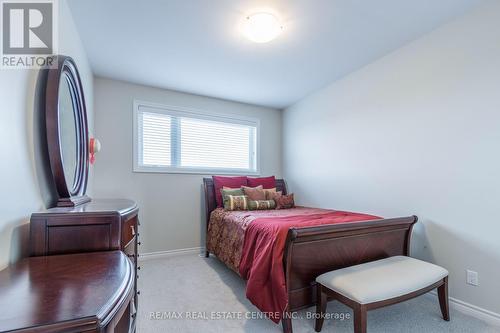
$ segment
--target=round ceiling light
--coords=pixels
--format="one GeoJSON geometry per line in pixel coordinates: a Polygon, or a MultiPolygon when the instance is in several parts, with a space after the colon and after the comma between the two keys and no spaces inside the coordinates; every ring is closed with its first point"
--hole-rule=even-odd
{"type": "Polygon", "coordinates": [[[251,15],[247,17],[244,23],[243,30],[244,35],[250,40],[257,43],[265,43],[270,41],[276,38],[280,34],[283,29],[283,27],[279,21],[274,15],[269,13],[262,12],[251,15]]]}

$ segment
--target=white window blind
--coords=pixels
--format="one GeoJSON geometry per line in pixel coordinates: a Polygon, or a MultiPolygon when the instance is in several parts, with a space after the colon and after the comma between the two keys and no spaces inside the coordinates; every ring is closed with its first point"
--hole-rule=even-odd
{"type": "Polygon", "coordinates": [[[237,117],[222,116],[169,107],[165,107],[136,102],[134,114],[134,171],[167,172],[256,174],[258,170],[257,138],[259,125],[257,120],[237,117]]]}
{"type": "Polygon", "coordinates": [[[171,117],[153,113],[143,112],[140,115],[139,126],[140,130],[140,134],[139,138],[142,151],[140,158],[141,165],[148,166],[170,166],[172,161],[171,154],[171,117]]]}

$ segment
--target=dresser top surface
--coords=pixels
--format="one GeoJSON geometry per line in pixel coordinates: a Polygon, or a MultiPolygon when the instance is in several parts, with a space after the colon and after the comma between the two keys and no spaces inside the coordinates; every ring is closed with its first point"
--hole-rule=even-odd
{"type": "Polygon", "coordinates": [[[58,207],[52,208],[39,212],[33,214],[34,216],[39,215],[56,214],[72,214],[105,213],[115,213],[117,212],[123,215],[129,212],[137,209],[137,205],[134,201],[126,199],[93,199],[90,202],[80,205],[73,207],[58,207]]]}
{"type": "Polygon", "coordinates": [[[26,258],[0,272],[0,331],[19,330],[42,326],[52,325],[68,321],[72,322],[84,319],[86,325],[98,325],[98,321],[104,318],[130,290],[133,283],[133,266],[123,253],[118,251],[26,258]]]}

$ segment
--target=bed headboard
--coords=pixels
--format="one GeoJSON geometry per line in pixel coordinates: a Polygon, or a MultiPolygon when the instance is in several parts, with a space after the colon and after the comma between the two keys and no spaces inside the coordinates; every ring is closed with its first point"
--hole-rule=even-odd
{"type": "MultiPolygon", "coordinates": [[[[215,189],[213,180],[210,176],[206,178],[203,178],[205,197],[206,222],[206,226],[208,229],[208,224],[210,219],[210,215],[213,210],[217,207],[215,196],[215,189]]],[[[283,194],[287,194],[287,190],[286,183],[284,179],[276,179],[276,191],[282,191],[283,194]]]]}

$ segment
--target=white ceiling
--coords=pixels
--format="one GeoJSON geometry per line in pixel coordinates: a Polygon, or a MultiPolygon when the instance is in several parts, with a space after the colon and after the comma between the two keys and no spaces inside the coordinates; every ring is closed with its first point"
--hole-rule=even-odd
{"type": "Polygon", "coordinates": [[[95,75],[158,87],[284,109],[308,94],[398,48],[478,5],[482,0],[275,0],[264,1],[218,0],[69,0],[70,6],[95,75]],[[256,44],[244,39],[238,31],[238,24],[245,15],[264,8],[271,8],[284,22],[284,32],[277,39],[266,44],[256,44]]]}

